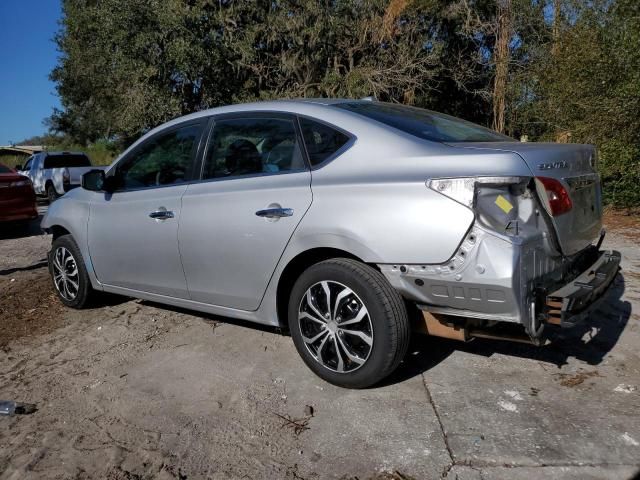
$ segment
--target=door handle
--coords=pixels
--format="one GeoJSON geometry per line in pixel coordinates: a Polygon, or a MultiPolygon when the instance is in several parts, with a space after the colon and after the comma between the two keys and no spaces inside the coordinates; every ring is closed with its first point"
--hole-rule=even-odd
{"type": "Polygon", "coordinates": [[[164,210],[159,210],[161,209],[149,213],[149,217],[156,219],[163,220],[167,219],[174,218],[174,214],[172,211],[164,210]]]}
{"type": "Polygon", "coordinates": [[[269,209],[259,210],[255,214],[260,217],[272,218],[289,217],[293,215],[294,210],[290,208],[267,208],[269,209]]]}

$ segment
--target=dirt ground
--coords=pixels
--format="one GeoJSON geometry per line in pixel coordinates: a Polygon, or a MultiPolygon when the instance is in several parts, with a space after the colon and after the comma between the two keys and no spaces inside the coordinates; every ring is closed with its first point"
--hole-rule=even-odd
{"type": "Polygon", "coordinates": [[[0,478],[107,479],[277,478],[304,479],[428,479],[633,478],[640,470],[640,259],[638,217],[608,214],[605,220],[610,230],[604,246],[622,251],[624,268],[606,302],[588,323],[570,331],[545,348],[486,340],[464,344],[416,336],[406,362],[383,386],[362,391],[344,390],[324,383],[305,368],[288,337],[250,324],[177,310],[142,301],[112,296],[91,310],[75,311],[61,306],[54,297],[45,262],[51,238],[39,234],[36,224],[28,232],[0,231],[0,398],[36,404],[35,414],[0,418],[0,478]]]}

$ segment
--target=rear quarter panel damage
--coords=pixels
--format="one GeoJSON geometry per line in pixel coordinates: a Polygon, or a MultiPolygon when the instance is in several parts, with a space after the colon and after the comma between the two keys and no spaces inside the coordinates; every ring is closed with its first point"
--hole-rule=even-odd
{"type": "Polygon", "coordinates": [[[303,219],[294,236],[292,248],[303,250],[318,247],[329,247],[345,250],[369,263],[430,263],[434,264],[446,262],[455,252],[474,220],[474,213],[464,206],[428,189],[422,181],[401,183],[353,184],[327,185],[314,188],[313,204],[303,219]]]}

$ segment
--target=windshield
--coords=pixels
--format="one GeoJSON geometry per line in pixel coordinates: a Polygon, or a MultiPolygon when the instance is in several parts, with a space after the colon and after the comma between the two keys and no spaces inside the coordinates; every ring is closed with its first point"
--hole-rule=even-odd
{"type": "Polygon", "coordinates": [[[481,126],[447,115],[419,108],[380,102],[350,102],[348,103],[335,104],[335,106],[367,117],[422,139],[439,142],[487,142],[514,141],[511,138],[481,126]]]}
{"type": "Polygon", "coordinates": [[[61,154],[59,155],[50,155],[45,158],[44,164],[43,168],[48,169],[54,168],[77,167],[85,167],[92,166],[88,157],[84,155],[70,154],[61,154]]]}

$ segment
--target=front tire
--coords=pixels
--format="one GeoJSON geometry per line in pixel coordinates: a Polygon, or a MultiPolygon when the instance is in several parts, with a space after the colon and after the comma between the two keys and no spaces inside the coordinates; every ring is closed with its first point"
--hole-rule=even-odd
{"type": "Polygon", "coordinates": [[[344,258],[338,258],[321,262],[310,267],[296,281],[290,297],[288,313],[289,328],[296,348],[309,368],[327,382],[346,388],[367,388],[379,382],[395,370],[405,355],[409,344],[410,330],[408,315],[402,298],[391,286],[380,272],[360,262],[344,258]]]}
{"type": "Polygon", "coordinates": [[[93,298],[95,293],[92,289],[87,271],[79,249],[76,243],[71,235],[64,235],[59,237],[53,242],[51,250],[49,254],[49,269],[51,274],[53,285],[58,297],[62,302],[66,306],[77,309],[81,309],[87,306],[93,298]]]}

